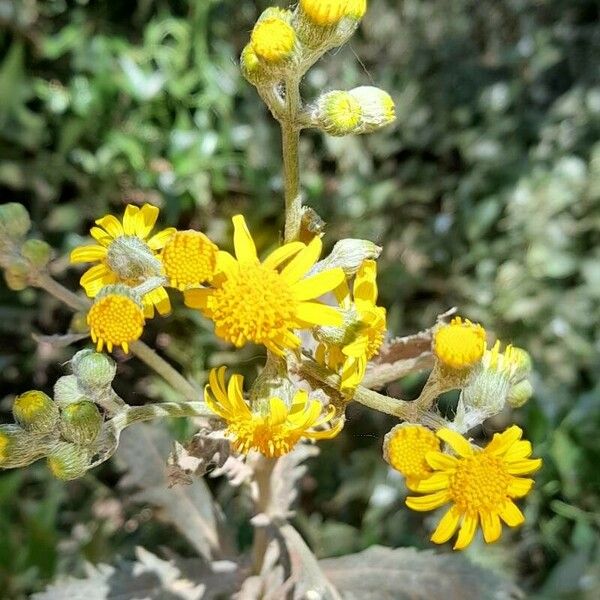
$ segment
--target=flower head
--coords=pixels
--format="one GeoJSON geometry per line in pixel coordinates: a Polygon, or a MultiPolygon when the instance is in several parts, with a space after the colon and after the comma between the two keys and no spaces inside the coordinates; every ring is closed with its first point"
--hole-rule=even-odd
{"type": "Polygon", "coordinates": [[[375,261],[366,259],[358,270],[353,286],[352,297],[344,281],[336,291],[341,308],[345,310],[350,322],[344,334],[342,344],[323,342],[317,347],[316,356],[317,360],[335,370],[341,370],[342,391],[350,391],[358,386],[364,377],[368,361],[378,354],[385,337],[386,327],[386,310],[376,305],[378,293],[376,281],[377,270],[375,261]]]}
{"type": "Polygon", "coordinates": [[[290,57],[294,50],[296,39],[296,35],[294,30],[287,22],[280,18],[276,17],[268,17],[257,22],[252,32],[250,44],[252,49],[256,55],[267,63],[279,63],[290,57]]]}
{"type": "Polygon", "coordinates": [[[532,448],[530,442],[521,440],[522,430],[516,426],[511,426],[501,434],[495,434],[491,442],[483,449],[475,449],[460,433],[447,429],[442,429],[437,432],[438,437],[449,445],[458,456],[453,456],[437,451],[426,454],[427,462],[434,472],[429,478],[421,480],[413,489],[426,495],[408,497],[405,502],[409,508],[418,511],[431,511],[448,503],[452,504],[441,520],[430,540],[436,543],[444,543],[452,537],[460,525],[460,529],[454,549],[463,549],[471,543],[478,525],[482,527],[484,539],[488,543],[494,542],[501,536],[501,520],[512,528],[524,523],[524,516],[512,500],[528,494],[534,483],[533,479],[521,477],[539,470],[542,463],[541,459],[530,459],[532,448]]]}
{"type": "Polygon", "coordinates": [[[161,258],[166,276],[172,286],[182,290],[188,287],[196,287],[204,283],[211,281],[215,271],[218,251],[218,247],[207,237],[201,232],[191,230],[175,232],[166,243],[162,251],[161,258]]]}
{"type": "Polygon", "coordinates": [[[408,425],[402,424],[396,426],[385,436],[384,445],[384,459],[395,469],[405,476],[407,487],[412,490],[420,480],[430,477],[433,472],[426,460],[427,453],[440,450],[440,441],[432,431],[420,425],[408,425]]]}
{"type": "MultiPolygon", "coordinates": [[[[122,222],[112,215],[107,215],[96,221],[97,227],[92,227],[90,234],[96,240],[97,244],[78,247],[72,251],[70,259],[72,263],[98,262],[81,276],[80,282],[89,297],[94,298],[104,286],[119,283],[133,288],[143,282],[146,278],[162,274],[162,265],[157,255],[175,231],[174,227],[165,229],[149,237],[159,214],[159,209],[147,203],[140,208],[134,205],[127,205],[122,222]]],[[[143,297],[145,316],[151,319],[155,309],[161,314],[168,314],[171,308],[168,295],[164,287],[157,287],[143,297]]]]}
{"type": "Polygon", "coordinates": [[[300,6],[303,12],[310,21],[319,26],[323,27],[327,27],[335,25],[344,17],[349,17],[358,20],[362,18],[366,11],[367,4],[366,0],[300,0],[300,6]]]}
{"type": "Polygon", "coordinates": [[[219,252],[217,270],[212,287],[185,291],[185,302],[187,306],[198,309],[215,323],[215,331],[218,336],[240,348],[249,342],[265,345],[270,350],[281,356],[285,348],[295,349],[300,346],[300,339],[291,331],[318,325],[340,325],[343,320],[339,311],[314,300],[339,286],[345,277],[341,268],[335,268],[307,278],[303,278],[318,259],[323,243],[316,237],[307,245],[300,242],[292,242],[279,247],[262,262],[257,258],[256,248],[243,217],[239,215],[233,218],[235,258],[226,252],[219,252]]]}
{"type": "Polygon", "coordinates": [[[105,344],[109,352],[116,346],[121,346],[125,353],[129,353],[129,344],[139,339],[142,333],[145,322],[143,307],[138,298],[125,286],[120,285],[114,286],[110,285],[104,288],[97,296],[87,315],[87,322],[90,328],[90,334],[93,342],[97,344],[97,351],[102,351],[105,344]]]}
{"type": "Polygon", "coordinates": [[[269,399],[267,414],[258,414],[252,411],[243,396],[243,376],[233,374],[226,387],[225,378],[225,366],[211,371],[208,384],[205,389],[205,400],[210,409],[227,422],[227,432],[233,439],[234,448],[238,451],[244,453],[255,450],[270,458],[281,456],[288,453],[303,438],[314,439],[330,439],[336,436],[343,426],[343,417],[331,429],[321,430],[314,429],[331,422],[336,412],[332,406],[323,414],[323,406],[318,400],[310,400],[307,393],[301,390],[297,391],[289,408],[281,398],[273,397],[269,399]]]}
{"type": "Polygon", "coordinates": [[[438,360],[445,366],[460,370],[470,368],[480,360],[484,354],[486,341],[486,334],[483,327],[468,320],[464,320],[460,317],[456,317],[448,324],[442,325],[434,332],[433,341],[433,351],[438,360]]]}

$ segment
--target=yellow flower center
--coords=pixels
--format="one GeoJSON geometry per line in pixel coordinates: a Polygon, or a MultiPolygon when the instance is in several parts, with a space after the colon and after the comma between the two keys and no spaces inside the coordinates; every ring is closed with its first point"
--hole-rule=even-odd
{"type": "Polygon", "coordinates": [[[257,23],[252,32],[251,37],[251,46],[257,56],[269,63],[277,63],[287,58],[292,52],[294,47],[296,36],[294,30],[289,24],[282,20],[277,18],[268,18],[257,23]]]}
{"type": "Polygon", "coordinates": [[[97,343],[100,351],[105,343],[110,351],[115,346],[122,346],[127,353],[129,343],[138,340],[142,333],[145,321],[142,307],[129,296],[117,294],[109,294],[97,299],[88,312],[87,320],[93,341],[97,343]]]}
{"type": "Polygon", "coordinates": [[[483,356],[485,349],[485,330],[479,324],[474,324],[467,320],[463,322],[460,317],[456,317],[451,323],[440,327],[434,334],[433,349],[436,356],[444,365],[457,369],[467,368],[478,362],[483,356]]]}
{"type": "Polygon", "coordinates": [[[322,27],[328,27],[336,24],[344,17],[349,17],[360,20],[366,11],[366,0],[301,0],[300,5],[304,13],[309,19],[313,23],[322,27]]]}
{"type": "Polygon", "coordinates": [[[197,286],[203,283],[211,281],[215,271],[218,249],[216,245],[207,237],[203,233],[195,231],[178,231],[171,238],[164,247],[162,257],[165,273],[172,286],[183,289],[189,286],[197,286]]]}
{"type": "Polygon", "coordinates": [[[230,422],[227,431],[236,438],[233,444],[236,451],[247,454],[251,450],[255,450],[269,458],[280,457],[290,452],[302,437],[298,431],[291,430],[283,424],[277,425],[270,424],[267,418],[256,416],[251,420],[247,419],[230,422]]]}
{"type": "Polygon", "coordinates": [[[508,490],[511,478],[502,459],[483,452],[480,452],[472,456],[461,459],[455,471],[451,477],[449,488],[452,499],[459,511],[470,514],[474,514],[480,511],[487,512],[499,511],[508,498],[508,490]]]}
{"type": "Polygon", "coordinates": [[[440,450],[440,442],[433,432],[419,424],[412,426],[396,426],[386,437],[385,447],[386,459],[390,465],[400,472],[408,479],[419,480],[431,475],[432,471],[425,458],[427,453],[440,450]]]}
{"type": "Polygon", "coordinates": [[[250,341],[259,344],[263,344],[280,336],[293,327],[296,302],[287,284],[279,273],[261,264],[241,264],[239,271],[230,275],[226,281],[211,295],[207,302],[210,316],[215,323],[217,335],[239,347],[250,341]]]}

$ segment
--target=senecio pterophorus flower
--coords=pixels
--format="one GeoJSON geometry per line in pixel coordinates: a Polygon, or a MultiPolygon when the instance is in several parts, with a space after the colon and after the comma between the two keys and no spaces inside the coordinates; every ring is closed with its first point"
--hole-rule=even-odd
{"type": "Polygon", "coordinates": [[[225,367],[210,371],[209,382],[205,389],[205,401],[208,407],[227,422],[227,432],[233,440],[233,446],[239,452],[246,454],[252,450],[258,451],[268,458],[279,457],[290,452],[302,438],[316,440],[334,438],[343,427],[344,417],[340,417],[335,425],[329,429],[321,430],[315,429],[331,422],[335,415],[335,409],[331,406],[323,414],[323,405],[318,400],[310,400],[306,391],[297,390],[289,408],[281,398],[273,397],[269,399],[268,413],[264,414],[256,414],[243,398],[243,377],[236,374],[230,377],[228,386],[225,382],[225,367]]]}
{"type": "Polygon", "coordinates": [[[276,354],[283,355],[285,348],[294,349],[300,347],[300,339],[293,333],[294,329],[310,328],[316,325],[338,326],[342,324],[342,314],[334,308],[321,303],[315,300],[340,285],[346,276],[341,268],[327,270],[310,277],[303,278],[320,257],[322,241],[317,236],[307,245],[297,241],[285,244],[274,251],[261,263],[258,258],[255,245],[242,215],[233,217],[235,258],[227,252],[219,252],[217,270],[211,287],[185,291],[185,302],[187,306],[198,309],[215,323],[215,334],[240,348],[249,342],[263,345],[276,354]]]}
{"type": "MultiPolygon", "coordinates": [[[[98,262],[82,275],[80,282],[89,297],[94,298],[105,285],[120,284],[135,287],[150,277],[163,275],[162,265],[157,254],[175,232],[175,228],[167,228],[149,237],[158,217],[159,208],[146,203],[140,208],[134,205],[127,205],[121,223],[114,215],[107,215],[96,221],[97,227],[92,227],[90,234],[99,243],[76,248],[71,252],[71,263],[98,262]]],[[[163,286],[156,288],[145,295],[143,301],[145,317],[152,318],[155,307],[160,315],[168,314],[171,309],[169,297],[163,286]]]]}
{"type": "Polygon", "coordinates": [[[367,0],[300,0],[300,8],[309,20],[315,24],[324,27],[335,25],[343,18],[361,19],[366,12],[367,4],[367,0]]]}
{"type": "Polygon", "coordinates": [[[375,261],[366,259],[360,267],[355,277],[352,296],[345,281],[335,290],[341,308],[348,317],[350,323],[344,333],[344,341],[338,345],[324,342],[319,344],[316,351],[316,360],[334,370],[341,370],[341,391],[350,392],[358,386],[364,377],[368,361],[378,354],[385,337],[386,327],[386,310],[376,305],[378,293],[376,280],[377,270],[375,261]]]}
{"type": "Polygon", "coordinates": [[[433,473],[428,477],[412,483],[411,489],[426,495],[407,497],[406,505],[417,512],[434,510],[446,504],[452,503],[432,535],[431,540],[439,544],[447,542],[461,526],[453,549],[462,549],[471,544],[479,524],[483,532],[484,539],[488,544],[497,541],[501,535],[501,520],[512,528],[524,523],[524,516],[512,500],[527,495],[534,484],[533,479],[521,477],[539,470],[542,463],[541,459],[530,459],[532,447],[530,442],[521,440],[522,430],[517,426],[511,426],[500,434],[495,434],[491,442],[483,449],[475,448],[459,433],[445,428],[438,431],[437,436],[446,443],[458,456],[454,456],[435,450],[426,453],[425,458],[433,473]]]}
{"type": "Polygon", "coordinates": [[[460,317],[455,317],[450,323],[439,326],[433,336],[433,351],[436,357],[443,366],[457,370],[469,369],[481,360],[486,347],[486,333],[483,327],[468,320],[464,320],[460,317]]]}

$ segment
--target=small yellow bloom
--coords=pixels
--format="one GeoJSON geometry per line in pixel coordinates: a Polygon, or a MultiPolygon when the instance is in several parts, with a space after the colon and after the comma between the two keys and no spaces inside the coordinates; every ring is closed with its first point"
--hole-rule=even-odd
{"type": "Polygon", "coordinates": [[[442,325],[434,332],[433,341],[433,351],[435,355],[442,364],[453,369],[465,369],[471,367],[481,359],[485,351],[486,339],[486,334],[483,327],[468,320],[463,321],[461,317],[456,317],[448,324],[442,325]]]}
{"type": "Polygon", "coordinates": [[[406,425],[402,424],[396,426],[385,436],[384,445],[384,460],[406,477],[406,484],[409,489],[414,489],[420,480],[428,478],[433,472],[426,460],[426,455],[430,452],[440,450],[440,441],[432,431],[420,425],[406,425]]]}
{"type": "Polygon", "coordinates": [[[334,90],[325,94],[319,98],[317,110],[317,118],[324,131],[335,136],[342,136],[351,134],[355,132],[361,121],[362,112],[360,104],[349,92],[345,91],[334,90]]]}
{"type": "Polygon", "coordinates": [[[17,423],[26,429],[34,431],[52,431],[58,422],[59,410],[56,404],[51,398],[41,391],[35,390],[31,390],[20,395],[16,398],[13,404],[13,415],[17,423]]]}
{"type": "Polygon", "coordinates": [[[98,295],[88,313],[87,320],[90,330],[92,341],[97,344],[97,351],[102,351],[105,344],[110,353],[115,346],[121,346],[124,352],[129,353],[129,344],[139,339],[142,334],[145,322],[143,306],[131,292],[124,286],[107,286],[98,295]]]}
{"type": "Polygon", "coordinates": [[[335,25],[344,17],[349,17],[358,20],[362,18],[366,12],[367,4],[367,0],[300,0],[300,7],[309,20],[315,24],[322,27],[327,27],[335,25]]]}
{"type": "Polygon", "coordinates": [[[336,412],[332,406],[323,415],[323,405],[318,401],[309,399],[307,392],[300,390],[296,392],[291,407],[288,408],[282,399],[275,397],[269,398],[269,412],[263,415],[254,413],[243,398],[243,376],[233,374],[226,387],[225,378],[225,367],[210,371],[209,382],[205,389],[205,401],[208,407],[227,422],[227,433],[233,438],[233,445],[236,451],[246,454],[252,450],[257,451],[270,458],[278,457],[290,452],[303,437],[314,440],[330,439],[336,436],[343,427],[343,417],[339,418],[335,426],[325,430],[314,429],[331,422],[336,412]]]}
{"type": "Polygon", "coordinates": [[[201,232],[190,230],[188,231],[177,231],[169,240],[163,248],[161,258],[166,276],[172,286],[182,290],[191,287],[197,287],[202,284],[211,281],[215,271],[218,251],[218,247],[207,237],[201,232]]]}
{"type": "MultiPolygon", "coordinates": [[[[71,252],[70,263],[98,262],[81,276],[80,283],[90,298],[94,298],[104,286],[119,283],[133,288],[149,277],[162,274],[162,266],[157,254],[175,232],[174,228],[165,229],[149,237],[158,217],[159,208],[146,204],[140,208],[134,205],[127,206],[121,223],[114,215],[107,215],[96,221],[97,227],[92,227],[90,234],[99,243],[76,248],[71,252]]],[[[164,287],[158,287],[143,297],[145,317],[152,318],[155,307],[160,315],[168,314],[171,309],[169,298],[164,287]]]]}
{"type": "Polygon", "coordinates": [[[290,57],[293,52],[296,39],[296,35],[294,29],[282,19],[274,17],[270,17],[257,22],[252,32],[250,44],[252,49],[257,56],[268,63],[278,63],[290,57]]]}
{"type": "Polygon", "coordinates": [[[446,543],[461,525],[454,549],[463,549],[471,543],[479,525],[482,529],[485,542],[490,543],[497,541],[501,535],[501,520],[510,527],[516,527],[524,523],[524,516],[512,500],[528,494],[534,483],[533,479],[521,477],[539,470],[542,463],[541,459],[530,459],[532,447],[530,442],[521,440],[522,430],[516,426],[511,426],[501,434],[496,434],[485,449],[476,449],[460,434],[448,429],[442,429],[437,432],[438,437],[449,445],[458,456],[453,456],[436,451],[427,454],[426,459],[435,474],[418,482],[414,490],[427,495],[408,497],[405,502],[409,508],[418,511],[428,511],[436,509],[448,503],[453,504],[442,518],[431,539],[436,544],[446,543]]]}
{"type": "Polygon", "coordinates": [[[376,305],[378,294],[376,279],[377,269],[375,261],[366,259],[358,270],[353,286],[352,299],[345,281],[336,291],[341,308],[351,314],[355,312],[358,323],[348,328],[345,337],[349,338],[340,346],[323,341],[316,349],[316,359],[323,364],[336,371],[341,369],[342,391],[352,391],[358,386],[364,377],[368,361],[378,354],[385,338],[386,328],[386,312],[384,308],[376,305]]]}
{"type": "Polygon", "coordinates": [[[258,259],[254,243],[242,215],[233,217],[235,257],[225,252],[219,252],[217,272],[213,280],[213,288],[194,289],[185,291],[185,302],[187,306],[198,309],[215,323],[215,334],[239,348],[250,342],[262,345],[281,356],[286,348],[294,349],[300,347],[300,340],[291,330],[309,328],[317,325],[339,325],[343,322],[339,311],[314,300],[340,285],[346,279],[342,269],[335,268],[307,278],[303,278],[319,258],[322,246],[321,239],[315,238],[307,245],[300,242],[292,242],[279,247],[262,262],[258,259]]]}

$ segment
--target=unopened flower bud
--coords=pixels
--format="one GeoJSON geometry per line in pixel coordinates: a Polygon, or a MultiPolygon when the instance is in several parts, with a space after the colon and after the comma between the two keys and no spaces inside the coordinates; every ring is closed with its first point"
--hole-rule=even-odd
{"type": "Polygon", "coordinates": [[[313,117],[316,124],[326,132],[334,136],[344,136],[357,133],[361,122],[362,109],[359,103],[348,91],[343,91],[335,90],[322,95],[318,100],[317,104],[313,117]]]}
{"type": "Polygon", "coordinates": [[[30,269],[21,259],[17,259],[8,266],[6,268],[4,272],[4,278],[8,288],[14,291],[21,291],[29,287],[30,269]]]}
{"type": "Polygon", "coordinates": [[[15,421],[25,429],[32,431],[38,431],[42,432],[51,431],[56,427],[59,417],[59,409],[55,402],[43,392],[34,390],[23,393],[17,397],[13,404],[13,414],[15,421]]]}
{"type": "Polygon", "coordinates": [[[510,387],[510,382],[505,373],[491,369],[486,369],[478,366],[468,384],[463,390],[461,396],[466,410],[473,408],[484,412],[489,416],[496,414],[504,408],[510,387]]]}
{"type": "Polygon", "coordinates": [[[57,478],[64,481],[76,479],[83,476],[88,470],[91,460],[91,454],[88,449],[69,442],[59,442],[49,455],[47,460],[48,466],[52,474],[57,478]]]}
{"type": "Polygon", "coordinates": [[[273,13],[273,16],[269,15],[260,18],[255,25],[251,35],[250,47],[261,62],[262,61],[268,65],[278,65],[288,60],[293,56],[296,45],[296,34],[293,28],[286,19],[273,13]]]}
{"type": "Polygon", "coordinates": [[[51,432],[42,432],[26,430],[17,425],[12,424],[10,425],[0,425],[0,467],[5,468],[16,468],[25,466],[46,455],[56,443],[57,434],[55,435],[51,432]]]}
{"type": "Polygon", "coordinates": [[[314,24],[323,27],[330,27],[337,24],[344,18],[350,18],[355,20],[359,20],[365,15],[367,4],[366,0],[300,0],[299,7],[304,16],[314,24]]]}
{"type": "Polygon", "coordinates": [[[24,236],[29,230],[31,226],[31,222],[28,212],[24,206],[18,203],[7,203],[0,205],[0,245],[4,238],[17,239],[24,236]]]}
{"type": "Polygon", "coordinates": [[[102,353],[98,353],[90,349],[85,349],[76,353],[73,357],[71,363],[73,373],[77,379],[81,387],[94,390],[107,387],[111,384],[116,374],[116,363],[107,355],[102,353]]]}
{"type": "Polygon", "coordinates": [[[99,410],[96,405],[92,402],[86,400],[71,404],[62,410],[61,417],[61,432],[63,437],[68,441],[81,445],[88,445],[94,442],[98,436],[100,432],[103,420],[99,410]]]}
{"type": "Polygon", "coordinates": [[[244,48],[241,55],[240,60],[241,71],[246,80],[252,84],[255,85],[259,84],[265,77],[265,71],[258,57],[251,44],[247,44],[244,48]]]}
{"type": "Polygon", "coordinates": [[[330,254],[325,258],[317,263],[310,272],[310,276],[323,271],[339,267],[343,269],[347,277],[353,277],[365,260],[374,260],[378,258],[382,249],[378,246],[369,240],[353,239],[348,238],[338,241],[334,246],[330,254]]]}
{"type": "Polygon", "coordinates": [[[513,346],[511,346],[509,351],[508,347],[505,351],[505,355],[510,352],[510,360],[514,366],[513,382],[518,382],[529,376],[532,370],[532,361],[528,352],[521,348],[513,346]]]}
{"type": "Polygon", "coordinates": [[[85,392],[81,389],[76,376],[72,375],[59,377],[54,386],[54,398],[57,405],[62,409],[63,409],[69,405],[85,399],[85,392]]]}
{"type": "Polygon", "coordinates": [[[25,241],[21,248],[21,255],[25,258],[35,267],[40,268],[44,267],[50,260],[52,253],[52,248],[45,241],[36,239],[30,239],[25,241]]]}
{"type": "Polygon", "coordinates": [[[512,386],[508,395],[507,401],[512,408],[519,408],[529,401],[533,394],[533,387],[529,380],[525,379],[512,386]]]}
{"type": "Polygon", "coordinates": [[[379,88],[371,86],[364,86],[352,89],[349,93],[359,105],[361,110],[361,122],[359,127],[357,133],[370,133],[375,131],[392,123],[395,119],[395,106],[394,102],[389,94],[379,88]]]}

